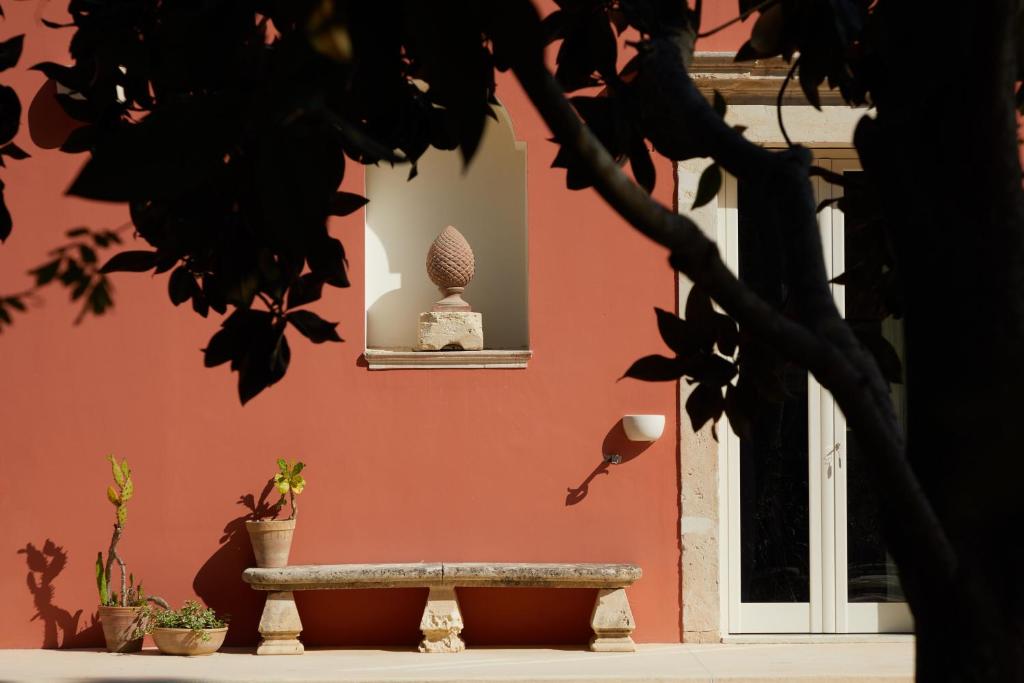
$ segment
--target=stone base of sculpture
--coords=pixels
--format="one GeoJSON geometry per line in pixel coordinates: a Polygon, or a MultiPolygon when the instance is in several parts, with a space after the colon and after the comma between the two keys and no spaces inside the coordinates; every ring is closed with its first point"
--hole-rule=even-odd
{"type": "Polygon", "coordinates": [[[420,314],[419,318],[417,351],[461,350],[472,351],[483,349],[482,314],[478,312],[452,311],[433,311],[420,314]]]}

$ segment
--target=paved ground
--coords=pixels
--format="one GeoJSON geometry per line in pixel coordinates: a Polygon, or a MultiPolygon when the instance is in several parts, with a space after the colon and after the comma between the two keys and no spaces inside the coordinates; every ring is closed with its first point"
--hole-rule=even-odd
{"type": "Polygon", "coordinates": [[[476,649],[458,654],[428,654],[389,650],[313,650],[299,656],[257,657],[247,650],[231,650],[200,658],[161,656],[154,649],[133,655],[114,655],[93,650],[0,650],[0,678],[1,682],[145,680],[171,682],[267,681],[462,682],[503,681],[564,683],[568,681],[718,683],[794,682],[861,683],[911,683],[913,676],[912,642],[800,644],[641,645],[637,653],[593,653],[577,649],[476,649]]]}

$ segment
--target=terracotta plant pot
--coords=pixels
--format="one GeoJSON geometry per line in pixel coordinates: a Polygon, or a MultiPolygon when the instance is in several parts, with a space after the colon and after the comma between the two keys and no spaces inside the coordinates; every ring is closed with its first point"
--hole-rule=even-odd
{"type": "Polygon", "coordinates": [[[183,628],[154,628],[151,634],[156,645],[161,653],[171,655],[195,656],[208,655],[217,651],[224,643],[228,627],[213,629],[206,629],[199,631],[183,628]],[[206,633],[206,638],[202,635],[206,633]]]}
{"type": "Polygon", "coordinates": [[[142,607],[99,606],[99,616],[106,643],[106,647],[109,652],[123,653],[140,651],[143,643],[143,636],[135,636],[142,631],[142,607]]]}
{"type": "Polygon", "coordinates": [[[287,520],[272,520],[246,521],[246,525],[254,552],[257,566],[261,568],[283,567],[288,565],[288,558],[295,526],[295,519],[287,520]]]}

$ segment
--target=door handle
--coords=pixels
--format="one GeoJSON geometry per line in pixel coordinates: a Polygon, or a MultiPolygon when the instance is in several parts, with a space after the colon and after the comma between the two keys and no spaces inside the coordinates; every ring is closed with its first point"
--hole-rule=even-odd
{"type": "MultiPolygon", "coordinates": [[[[833,473],[832,471],[833,459],[840,457],[838,456],[840,445],[837,441],[823,456],[823,463],[827,469],[827,477],[831,478],[833,473]]],[[[839,459],[838,466],[841,466],[841,459],[839,459]]]]}

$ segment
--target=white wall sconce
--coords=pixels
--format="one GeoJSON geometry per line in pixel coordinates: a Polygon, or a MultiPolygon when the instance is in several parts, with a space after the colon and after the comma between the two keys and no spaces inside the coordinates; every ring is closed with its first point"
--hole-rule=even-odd
{"type": "Polygon", "coordinates": [[[664,431],[666,419],[664,415],[645,414],[647,415],[625,415],[622,419],[622,423],[625,434],[630,441],[652,442],[661,437],[664,431]]]}

